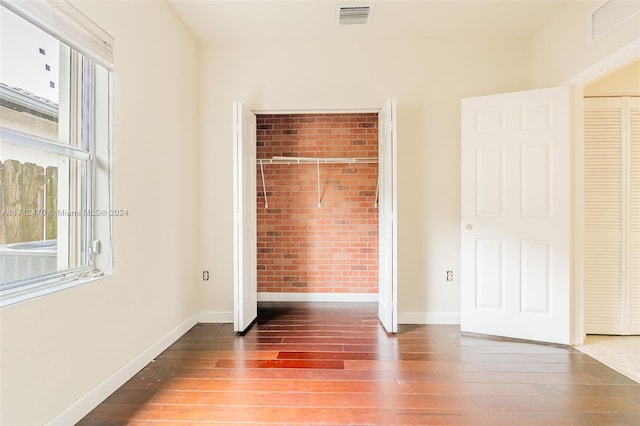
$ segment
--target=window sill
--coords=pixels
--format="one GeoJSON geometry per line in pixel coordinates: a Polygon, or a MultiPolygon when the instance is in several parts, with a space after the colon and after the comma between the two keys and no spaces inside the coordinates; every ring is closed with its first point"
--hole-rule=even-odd
{"type": "Polygon", "coordinates": [[[95,271],[83,274],[78,278],[78,274],[71,276],[43,281],[36,283],[2,291],[0,291],[0,309],[49,295],[75,287],[91,283],[98,280],[111,276],[111,272],[101,272],[95,271]]]}

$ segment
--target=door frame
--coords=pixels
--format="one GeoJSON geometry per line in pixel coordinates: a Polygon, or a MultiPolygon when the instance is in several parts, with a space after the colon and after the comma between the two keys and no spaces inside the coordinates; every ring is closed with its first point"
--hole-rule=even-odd
{"type": "MultiPolygon", "coordinates": [[[[252,108],[247,104],[245,104],[250,111],[256,115],[300,114],[347,114],[370,113],[379,114],[384,106],[384,102],[381,106],[374,108],[343,108],[311,109],[268,109],[258,109],[252,108]]],[[[397,252],[398,254],[397,244],[392,244],[392,252],[395,259],[397,259],[397,252]]],[[[378,302],[380,297],[380,292],[375,293],[375,301],[378,302]]],[[[396,287],[394,293],[397,294],[398,288],[397,278],[395,283],[396,287]]],[[[395,172],[397,177],[397,159],[395,165],[395,172]]],[[[397,297],[395,302],[396,312],[397,315],[397,297]]],[[[397,213],[394,219],[397,227],[397,213]]],[[[234,196],[240,196],[241,194],[234,193],[234,196]]],[[[380,143],[378,139],[378,148],[380,143]]],[[[388,98],[392,100],[396,98],[388,98]]],[[[254,170],[256,174],[258,173],[254,170]]]]}
{"type": "Polygon", "coordinates": [[[583,178],[584,128],[584,87],[593,82],[623,67],[640,58],[640,37],[630,42],[570,77],[564,84],[570,86],[572,90],[573,121],[572,125],[573,135],[572,164],[573,170],[571,174],[573,182],[572,211],[573,224],[572,233],[573,254],[571,264],[571,309],[570,315],[571,345],[583,345],[586,337],[584,323],[584,278],[583,274],[584,262],[584,183],[583,178]]]}

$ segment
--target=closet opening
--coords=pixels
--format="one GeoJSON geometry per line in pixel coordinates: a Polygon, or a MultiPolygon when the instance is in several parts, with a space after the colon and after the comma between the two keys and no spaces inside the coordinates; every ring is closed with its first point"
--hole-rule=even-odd
{"type": "Polygon", "coordinates": [[[581,267],[583,290],[583,339],[577,349],[635,380],[640,382],[640,369],[635,361],[640,344],[640,60],[637,59],[583,86],[581,91],[583,144],[577,157],[581,164],[581,237],[578,249],[582,256],[581,267]]]}
{"type": "Polygon", "coordinates": [[[257,301],[282,301],[377,302],[379,276],[378,145],[378,113],[296,113],[292,114],[256,114],[256,129],[257,280],[257,301]]]}
{"type": "Polygon", "coordinates": [[[640,60],[636,61],[584,87],[584,149],[583,153],[584,191],[584,324],[586,335],[640,335],[640,77],[640,60]]]}

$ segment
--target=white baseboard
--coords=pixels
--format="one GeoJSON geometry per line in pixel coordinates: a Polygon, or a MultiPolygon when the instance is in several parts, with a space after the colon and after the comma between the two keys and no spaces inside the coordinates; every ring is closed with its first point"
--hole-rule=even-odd
{"type": "Polygon", "coordinates": [[[75,424],[141,370],[155,358],[178,339],[182,336],[197,323],[198,315],[194,314],[189,318],[175,328],[165,336],[153,344],[83,396],[62,412],[47,423],[49,425],[68,425],[75,424]]]}
{"type": "Polygon", "coordinates": [[[422,313],[400,312],[398,314],[398,323],[401,324],[460,324],[460,313],[422,313]]]}
{"type": "Polygon", "coordinates": [[[258,302],[266,301],[271,302],[355,302],[378,302],[378,293],[297,293],[263,292],[258,292],[258,302]]]}
{"type": "Polygon", "coordinates": [[[234,323],[234,315],[232,311],[226,312],[204,311],[197,314],[197,323],[234,323]]]}

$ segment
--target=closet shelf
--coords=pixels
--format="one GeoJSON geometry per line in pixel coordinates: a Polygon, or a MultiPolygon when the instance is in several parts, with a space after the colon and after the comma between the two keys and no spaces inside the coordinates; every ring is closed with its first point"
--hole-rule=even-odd
{"type": "Polygon", "coordinates": [[[348,158],[350,157],[291,157],[275,156],[270,159],[257,159],[257,163],[261,165],[266,164],[374,164],[378,163],[378,158],[374,157],[348,158]]]}
{"type": "MultiPolygon", "coordinates": [[[[260,167],[261,176],[265,209],[269,208],[264,172],[264,164],[311,164],[316,165],[317,173],[317,207],[321,208],[320,173],[320,164],[377,164],[379,160],[375,157],[350,158],[348,157],[291,157],[275,156],[270,159],[256,159],[257,163],[260,167]]],[[[376,187],[376,200],[373,207],[377,207],[378,187],[376,187]]]]}

